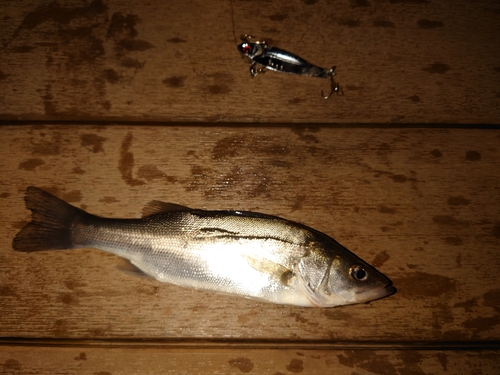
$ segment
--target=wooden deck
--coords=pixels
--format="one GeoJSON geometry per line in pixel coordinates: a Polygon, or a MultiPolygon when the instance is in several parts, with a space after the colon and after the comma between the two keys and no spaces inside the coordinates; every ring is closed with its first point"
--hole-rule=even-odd
{"type": "Polygon", "coordinates": [[[232,1],[138,2],[98,1],[7,2],[0,9],[0,141],[0,374],[334,374],[500,374],[500,289],[497,274],[500,269],[500,93],[499,6],[497,2],[367,1],[232,1]],[[117,270],[118,258],[92,249],[23,254],[11,250],[12,237],[31,219],[22,199],[28,185],[39,186],[92,213],[112,217],[138,217],[145,204],[155,198],[197,208],[250,210],[272,214],[303,223],[330,235],[392,279],[398,294],[373,303],[329,309],[313,309],[267,304],[229,296],[191,290],[131,277],[117,270]],[[328,81],[269,72],[252,79],[235,46],[235,34],[251,33],[323,67],[335,66],[345,95],[322,100],[319,91],[328,89],[328,81]]]}

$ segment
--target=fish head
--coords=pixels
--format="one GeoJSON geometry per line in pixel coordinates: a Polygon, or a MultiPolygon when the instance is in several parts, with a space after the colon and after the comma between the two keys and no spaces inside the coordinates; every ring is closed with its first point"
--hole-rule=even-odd
{"type": "Polygon", "coordinates": [[[311,304],[315,306],[326,307],[363,303],[386,297],[396,292],[390,279],[333,240],[331,240],[327,248],[321,245],[310,251],[308,255],[303,258],[299,264],[299,273],[311,304]]]}
{"type": "Polygon", "coordinates": [[[242,56],[243,57],[252,62],[254,58],[260,55],[265,51],[266,45],[258,42],[244,42],[237,46],[238,50],[242,56]]]}

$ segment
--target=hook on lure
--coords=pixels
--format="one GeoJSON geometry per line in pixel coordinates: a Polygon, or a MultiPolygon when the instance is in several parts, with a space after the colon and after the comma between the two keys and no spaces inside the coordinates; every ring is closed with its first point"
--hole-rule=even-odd
{"type": "Polygon", "coordinates": [[[269,70],[291,74],[314,77],[326,78],[330,80],[331,88],[331,92],[325,96],[323,90],[321,92],[322,98],[328,99],[334,94],[340,94],[341,90],[340,85],[334,80],[336,66],[330,69],[326,69],[316,66],[297,56],[287,51],[274,47],[269,47],[265,41],[256,39],[250,35],[243,35],[241,38],[242,43],[237,46],[240,53],[250,64],[250,75],[254,77],[269,70]]]}

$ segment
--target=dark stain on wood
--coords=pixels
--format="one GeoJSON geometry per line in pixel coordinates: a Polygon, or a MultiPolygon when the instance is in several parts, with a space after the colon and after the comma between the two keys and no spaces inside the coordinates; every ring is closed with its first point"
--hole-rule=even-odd
{"type": "Polygon", "coordinates": [[[81,352],[78,356],[74,357],[74,360],[78,361],[83,360],[87,360],[87,357],[85,352],[81,352]]]}
{"type": "Polygon", "coordinates": [[[72,173],[79,175],[82,175],[86,173],[87,172],[80,167],[75,167],[72,169],[72,173]]]}
{"type": "Polygon", "coordinates": [[[66,201],[72,203],[79,202],[81,201],[83,197],[81,191],[79,190],[73,190],[71,191],[59,194],[57,195],[62,199],[66,201]]]}
{"type": "Polygon", "coordinates": [[[128,51],[144,51],[153,48],[155,46],[148,42],[143,40],[133,39],[125,39],[127,40],[122,40],[118,42],[118,45],[122,48],[128,51]]]}
{"type": "Polygon", "coordinates": [[[413,351],[400,351],[398,356],[402,362],[402,367],[398,369],[399,373],[402,374],[423,375],[427,374],[422,370],[421,366],[422,362],[422,356],[419,352],[413,351]]]}
{"type": "Polygon", "coordinates": [[[309,134],[306,133],[313,133],[319,131],[319,129],[313,128],[303,128],[295,127],[291,129],[293,133],[295,133],[301,141],[303,141],[307,143],[319,143],[318,139],[315,135],[309,134]]]}
{"type": "Polygon", "coordinates": [[[60,155],[61,141],[61,135],[54,135],[51,141],[45,141],[43,140],[39,142],[32,142],[33,148],[32,155],[48,155],[53,156],[60,155]]]}
{"type": "Polygon", "coordinates": [[[421,28],[426,29],[431,29],[443,27],[443,22],[439,21],[433,21],[425,19],[421,19],[417,21],[417,25],[421,28]]]}
{"type": "Polygon", "coordinates": [[[319,0],[301,0],[303,4],[308,5],[313,5],[317,3],[318,3],[319,0]]]}
{"type": "Polygon", "coordinates": [[[75,69],[75,66],[82,64],[95,62],[99,58],[105,55],[105,51],[103,41],[94,35],[94,30],[90,27],[81,27],[74,29],[59,29],[57,34],[60,40],[61,49],[63,53],[68,59],[66,65],[68,69],[75,69]]]}
{"type": "Polygon", "coordinates": [[[129,69],[133,69],[138,70],[143,68],[145,64],[145,62],[142,62],[136,59],[128,57],[124,57],[120,62],[120,65],[124,67],[129,69]]]}
{"type": "Polygon", "coordinates": [[[186,80],[187,76],[173,76],[163,79],[162,82],[163,84],[169,87],[177,88],[185,86],[184,85],[184,81],[186,80]]]}
{"type": "Polygon", "coordinates": [[[295,313],[291,313],[290,316],[291,317],[295,318],[295,321],[299,323],[307,323],[308,321],[309,320],[305,318],[300,315],[301,314],[295,313]]]}
{"type": "Polygon", "coordinates": [[[281,22],[285,20],[288,16],[287,14],[272,14],[274,15],[270,15],[269,18],[272,21],[277,22],[281,22]]]}
{"type": "Polygon", "coordinates": [[[455,308],[462,308],[467,312],[472,312],[478,305],[478,298],[472,298],[465,301],[456,303],[452,306],[455,308]]]}
{"type": "Polygon", "coordinates": [[[254,367],[253,363],[252,362],[249,358],[241,357],[237,357],[239,358],[232,359],[228,361],[228,362],[231,367],[234,367],[238,368],[241,372],[246,373],[251,372],[254,367]]]}
{"type": "Polygon", "coordinates": [[[294,373],[299,373],[303,371],[304,370],[303,361],[298,359],[292,359],[288,365],[286,367],[287,370],[294,373]]]}
{"type": "Polygon", "coordinates": [[[125,16],[121,12],[117,12],[112,15],[111,20],[108,27],[106,35],[107,38],[113,38],[117,40],[123,40],[130,39],[134,38],[138,36],[138,32],[135,28],[136,24],[141,21],[137,15],[129,14],[125,16]]]}
{"type": "Polygon", "coordinates": [[[472,337],[476,336],[482,332],[489,331],[494,327],[500,324],[500,315],[496,315],[491,317],[479,317],[471,318],[465,321],[461,324],[465,329],[469,330],[473,330],[472,337]]]}
{"type": "Polygon", "coordinates": [[[5,192],[1,193],[0,194],[0,198],[7,198],[12,194],[5,192]]]}
{"type": "Polygon", "coordinates": [[[103,144],[107,139],[104,137],[99,136],[95,134],[83,134],[80,136],[81,142],[81,146],[83,147],[90,148],[88,147],[89,145],[93,153],[103,152],[104,151],[103,144]]]}
{"type": "Polygon", "coordinates": [[[484,300],[483,304],[486,306],[491,307],[498,313],[500,313],[500,289],[493,289],[483,294],[483,298],[484,300]]]}
{"type": "Polygon", "coordinates": [[[384,205],[379,205],[378,210],[378,212],[385,214],[392,214],[396,213],[396,210],[392,208],[388,207],[384,205]]]}
{"type": "Polygon", "coordinates": [[[14,33],[12,39],[16,38],[23,30],[29,30],[34,28],[43,23],[52,21],[61,25],[67,25],[76,18],[84,18],[91,19],[98,15],[107,11],[107,7],[102,0],[93,0],[89,5],[81,7],[67,8],[63,7],[56,1],[41,5],[34,10],[26,14],[21,24],[14,33]]]}
{"type": "Polygon", "coordinates": [[[213,85],[209,85],[208,87],[208,91],[212,94],[218,95],[223,94],[227,94],[231,92],[231,90],[229,86],[224,84],[217,84],[213,85]]]}
{"type": "Polygon", "coordinates": [[[139,168],[137,173],[138,177],[142,178],[148,181],[151,181],[155,179],[161,179],[166,177],[165,173],[158,169],[156,165],[144,165],[139,168]]]}
{"type": "Polygon", "coordinates": [[[168,39],[167,38],[167,42],[170,43],[187,43],[187,41],[183,39],[176,37],[168,39]]]}
{"type": "Polygon", "coordinates": [[[45,164],[45,163],[42,159],[36,158],[32,158],[24,161],[19,164],[18,168],[23,170],[32,171],[36,169],[38,167],[45,164]]]}
{"type": "Polygon", "coordinates": [[[461,195],[457,196],[450,196],[447,201],[448,205],[453,206],[462,206],[467,205],[471,202],[469,201],[471,200],[467,199],[461,195]]]}
{"type": "Polygon", "coordinates": [[[0,297],[16,297],[17,295],[13,289],[10,286],[6,285],[1,285],[0,288],[0,297]]]}
{"type": "Polygon", "coordinates": [[[302,205],[305,200],[306,200],[306,196],[304,195],[300,195],[296,197],[292,206],[291,211],[292,212],[303,209],[302,208],[302,205]]]}
{"type": "Polygon", "coordinates": [[[17,360],[13,359],[7,359],[2,365],[4,370],[11,372],[12,371],[20,371],[21,369],[21,365],[17,360]]]}
{"type": "Polygon", "coordinates": [[[114,197],[106,196],[100,199],[99,198],[99,202],[108,204],[120,202],[114,197]]]}
{"type": "Polygon", "coordinates": [[[104,71],[105,77],[107,82],[111,84],[116,84],[120,81],[120,77],[118,73],[113,69],[107,69],[104,71]]]}
{"type": "Polygon", "coordinates": [[[335,321],[346,320],[350,319],[353,317],[347,312],[343,311],[339,309],[323,309],[322,314],[327,318],[335,321]]]}
{"type": "Polygon", "coordinates": [[[433,74],[444,74],[448,71],[450,70],[450,66],[446,64],[442,63],[433,63],[427,67],[422,69],[424,71],[433,74]]]}
{"type": "Polygon", "coordinates": [[[463,245],[463,241],[462,241],[461,237],[457,236],[449,236],[451,237],[447,237],[444,239],[446,243],[452,246],[459,246],[463,245]]]}
{"type": "Polygon", "coordinates": [[[357,27],[359,27],[361,23],[362,22],[358,19],[342,18],[337,21],[339,25],[352,28],[357,27]]]}
{"type": "Polygon", "coordinates": [[[448,358],[447,355],[441,352],[437,353],[437,358],[441,365],[443,369],[443,371],[447,371],[448,358]]]}
{"type": "Polygon", "coordinates": [[[0,81],[4,80],[9,76],[11,75],[9,74],[4,73],[1,69],[0,72],[0,81]]]}
{"type": "Polygon", "coordinates": [[[388,359],[389,355],[378,355],[376,352],[368,350],[347,350],[342,354],[338,354],[337,357],[342,365],[352,368],[359,368],[374,374],[385,375],[398,375],[399,371],[394,366],[388,359]]]}
{"type": "Polygon", "coordinates": [[[442,157],[442,154],[440,150],[439,149],[435,149],[431,151],[431,155],[436,158],[438,158],[442,157]]]}
{"type": "Polygon", "coordinates": [[[218,161],[223,160],[228,158],[232,158],[237,156],[242,148],[245,142],[245,137],[241,136],[229,136],[231,137],[226,137],[219,140],[215,145],[212,151],[212,158],[218,161]]]}
{"type": "Polygon", "coordinates": [[[29,53],[35,49],[37,47],[33,46],[16,46],[9,48],[9,52],[16,53],[29,53]]]}
{"type": "Polygon", "coordinates": [[[118,166],[118,170],[120,171],[122,179],[130,186],[140,186],[145,184],[145,182],[141,180],[133,178],[133,168],[135,164],[134,157],[133,153],[130,150],[132,144],[133,136],[130,132],[125,136],[120,149],[120,157],[118,166]]]}
{"type": "Polygon", "coordinates": [[[481,155],[478,151],[472,150],[470,150],[466,152],[465,159],[468,161],[477,161],[481,160],[481,155]]]}
{"type": "Polygon", "coordinates": [[[392,4],[399,4],[403,3],[412,4],[421,4],[426,3],[429,1],[427,0],[390,0],[389,2],[392,4]]]}
{"type": "Polygon", "coordinates": [[[64,303],[62,304],[71,305],[77,305],[78,303],[78,298],[74,295],[71,293],[63,293],[58,297],[58,301],[64,303]]]}
{"type": "Polygon", "coordinates": [[[53,328],[53,332],[54,336],[58,337],[62,337],[66,335],[68,330],[68,325],[66,321],[61,319],[59,319],[55,321],[53,328]]]}
{"type": "Polygon", "coordinates": [[[448,225],[453,226],[459,226],[457,225],[464,226],[469,226],[471,222],[463,220],[458,220],[448,215],[437,215],[433,217],[433,221],[438,224],[448,225]]]}
{"type": "Polygon", "coordinates": [[[390,259],[390,255],[384,250],[376,255],[374,260],[370,263],[376,268],[378,268],[382,266],[386,262],[390,259]]]}
{"type": "Polygon", "coordinates": [[[405,273],[404,276],[397,278],[393,278],[393,283],[398,289],[398,295],[404,298],[412,300],[424,297],[438,297],[444,294],[452,293],[456,291],[456,281],[452,278],[440,275],[427,273],[419,271],[405,273]]]}
{"type": "MultiPolygon", "coordinates": [[[[378,19],[380,20],[374,20],[372,24],[373,24],[374,27],[387,28],[394,28],[395,26],[395,24],[394,23],[390,21],[384,20],[378,19]]],[[[417,97],[418,99],[418,96],[417,97]]]]}
{"type": "Polygon", "coordinates": [[[406,182],[408,178],[406,176],[398,174],[396,174],[389,177],[393,180],[393,181],[398,183],[402,183],[406,182]]]}
{"type": "Polygon", "coordinates": [[[55,115],[56,113],[55,105],[53,101],[52,88],[51,84],[47,84],[46,86],[45,84],[45,95],[42,96],[44,107],[44,111],[46,115],[55,115]]]}
{"type": "Polygon", "coordinates": [[[500,222],[497,222],[493,228],[492,232],[493,236],[497,238],[498,239],[500,239],[500,222]]]}
{"type": "Polygon", "coordinates": [[[367,7],[371,6],[371,3],[367,0],[351,0],[350,5],[351,3],[351,7],[355,8],[356,7],[367,7]]]}

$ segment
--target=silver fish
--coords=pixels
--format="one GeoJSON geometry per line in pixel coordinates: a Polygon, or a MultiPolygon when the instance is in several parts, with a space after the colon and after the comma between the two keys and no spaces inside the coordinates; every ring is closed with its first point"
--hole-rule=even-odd
{"type": "Polygon", "coordinates": [[[232,294],[276,303],[303,306],[329,307],[367,302],[390,295],[396,291],[389,279],[328,236],[306,226],[277,217],[258,213],[239,211],[209,211],[192,209],[175,204],[153,201],[146,206],[141,219],[119,219],[103,218],[87,213],[36,187],[29,186],[25,197],[26,207],[32,211],[32,220],[15,237],[12,245],[15,250],[23,252],[64,249],[95,248],[115,254],[128,260],[137,272],[160,281],[186,287],[232,294]]]}

